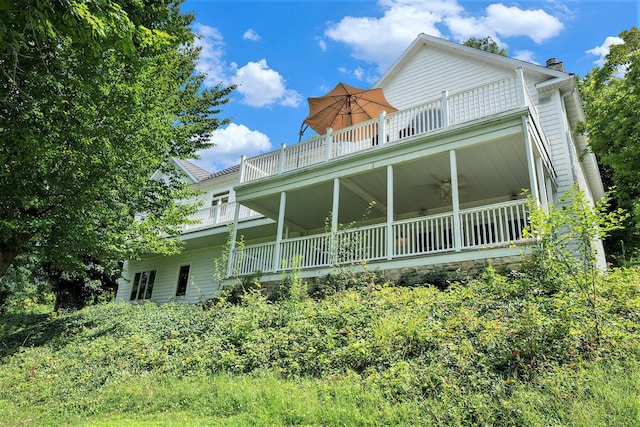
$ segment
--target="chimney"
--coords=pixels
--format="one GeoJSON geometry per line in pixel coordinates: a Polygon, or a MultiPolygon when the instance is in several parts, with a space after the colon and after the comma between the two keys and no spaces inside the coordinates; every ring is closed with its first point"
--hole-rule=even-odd
{"type": "Polygon", "coordinates": [[[546,61],[546,68],[549,68],[555,70],[564,72],[564,68],[563,63],[556,58],[551,58],[546,61]]]}

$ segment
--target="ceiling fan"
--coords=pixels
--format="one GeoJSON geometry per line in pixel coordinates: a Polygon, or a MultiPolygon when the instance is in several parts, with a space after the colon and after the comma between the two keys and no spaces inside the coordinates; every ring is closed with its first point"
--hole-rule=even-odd
{"type": "MultiPolygon", "coordinates": [[[[439,196],[444,200],[451,198],[452,194],[452,185],[450,177],[449,179],[437,179],[436,182],[438,186],[439,196]]],[[[459,179],[458,184],[458,191],[459,195],[466,195],[469,193],[461,188],[466,186],[468,182],[459,179]]]]}

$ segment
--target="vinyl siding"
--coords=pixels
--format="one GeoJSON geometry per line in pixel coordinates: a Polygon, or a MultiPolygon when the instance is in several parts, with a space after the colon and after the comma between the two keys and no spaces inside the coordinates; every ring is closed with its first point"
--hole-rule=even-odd
{"type": "Polygon", "coordinates": [[[131,289],[131,280],[137,272],[143,271],[156,270],[156,278],[151,300],[160,303],[170,302],[173,298],[177,301],[197,302],[203,299],[212,297],[218,291],[218,286],[214,278],[214,260],[221,256],[221,247],[212,247],[190,251],[186,251],[178,255],[162,257],[155,257],[139,261],[128,261],[117,292],[116,301],[129,301],[131,289]],[[179,270],[182,265],[190,265],[189,278],[185,297],[175,297],[179,270]]]}
{"type": "Polygon", "coordinates": [[[493,66],[484,62],[470,60],[467,56],[460,54],[455,54],[430,47],[423,47],[416,54],[392,80],[387,82],[383,88],[386,99],[397,109],[403,109],[437,99],[442,96],[442,91],[446,89],[451,93],[467,90],[480,85],[515,75],[515,70],[503,67],[493,66]]]}
{"type": "Polygon", "coordinates": [[[552,161],[557,174],[558,184],[558,192],[562,193],[567,190],[573,185],[574,179],[574,173],[572,168],[571,159],[567,137],[566,121],[563,116],[565,114],[562,105],[559,91],[555,91],[542,97],[543,101],[538,106],[538,110],[543,127],[549,141],[550,145],[552,161]]]}

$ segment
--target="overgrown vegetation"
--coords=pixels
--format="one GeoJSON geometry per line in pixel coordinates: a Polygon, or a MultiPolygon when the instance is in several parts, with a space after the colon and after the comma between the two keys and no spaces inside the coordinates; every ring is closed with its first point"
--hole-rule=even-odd
{"type": "Polygon", "coordinates": [[[606,203],[590,207],[579,191],[572,190],[557,207],[546,211],[531,203],[531,221],[527,233],[537,239],[529,266],[522,272],[501,276],[490,266],[477,278],[458,276],[459,272],[433,272],[408,277],[399,285],[382,281],[380,275],[366,271],[358,277],[350,271],[337,270],[311,298],[297,268],[283,278],[275,298],[264,296],[257,276],[246,280],[237,290],[201,305],[105,304],[62,315],[10,311],[3,316],[0,331],[0,420],[5,424],[70,425],[106,425],[107,421],[128,424],[181,423],[199,425],[634,425],[640,418],[640,267],[598,271],[594,240],[617,228],[624,215],[607,210],[606,203]]]}
{"type": "Polygon", "coordinates": [[[442,291],[432,286],[398,287],[388,283],[342,290],[317,301],[296,292],[293,298],[270,302],[259,292],[248,292],[237,306],[224,301],[206,308],[197,305],[107,304],[60,316],[33,315],[34,322],[25,322],[25,315],[8,314],[3,317],[0,377],[0,420],[10,425],[23,423],[94,425],[105,418],[142,423],[173,417],[204,424],[321,425],[350,424],[441,425],[590,425],[627,425],[640,418],[640,269],[615,270],[598,278],[600,337],[594,341],[592,307],[587,295],[568,283],[553,293],[527,275],[500,276],[490,268],[481,277],[462,284],[454,282],[442,291]]]}

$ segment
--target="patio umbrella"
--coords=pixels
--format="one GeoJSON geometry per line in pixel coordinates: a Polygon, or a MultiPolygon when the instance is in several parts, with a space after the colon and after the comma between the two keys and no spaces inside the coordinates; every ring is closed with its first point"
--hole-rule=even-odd
{"type": "MultiPolygon", "coordinates": [[[[350,86],[340,82],[335,88],[328,93],[320,97],[308,98],[309,108],[309,115],[303,120],[303,128],[305,123],[319,134],[324,134],[329,127],[336,130],[378,117],[382,110],[388,113],[398,111],[386,99],[381,88],[371,89],[361,89],[350,86]]],[[[305,129],[301,129],[301,136],[305,129]]]]}

